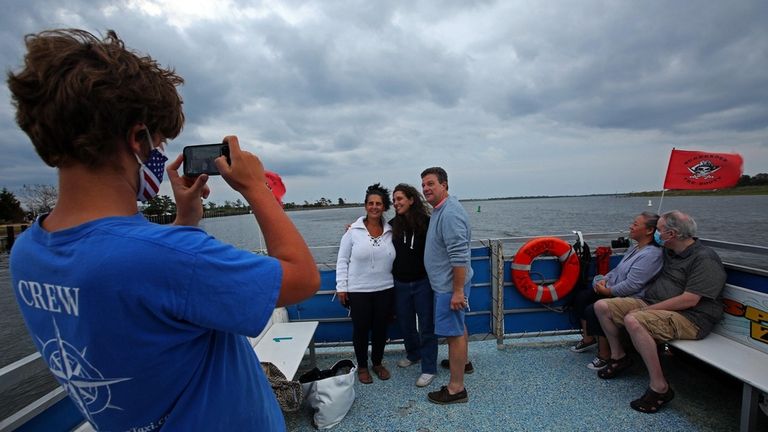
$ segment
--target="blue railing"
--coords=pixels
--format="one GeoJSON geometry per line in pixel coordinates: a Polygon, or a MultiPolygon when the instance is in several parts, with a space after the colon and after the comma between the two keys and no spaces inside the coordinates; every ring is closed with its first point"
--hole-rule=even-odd
{"type": "MultiPolygon", "coordinates": [[[[518,293],[511,279],[511,264],[514,254],[506,255],[505,246],[511,249],[510,245],[521,244],[534,237],[519,237],[478,242],[479,246],[472,248],[472,265],[474,272],[470,302],[471,310],[467,315],[467,327],[473,339],[496,338],[500,344],[505,338],[559,334],[577,331],[577,327],[563,307],[567,303],[569,296],[549,305],[544,305],[527,300],[518,293]]],[[[319,345],[348,343],[351,336],[351,322],[345,309],[332,299],[335,292],[335,271],[324,264],[321,271],[321,289],[316,296],[300,304],[288,307],[289,318],[293,321],[310,320],[320,321],[315,337],[319,345]]],[[[13,431],[69,431],[83,423],[83,419],[62,388],[59,387],[11,416],[0,421],[0,432],[13,431]]],[[[728,283],[763,292],[768,293],[768,270],[727,263],[728,283]]],[[[40,368],[42,360],[39,354],[35,353],[0,369],[0,392],[24,382],[34,368],[40,368]]],[[[535,259],[530,273],[538,283],[555,281],[559,276],[560,264],[554,257],[535,259]]],[[[707,245],[714,248],[768,256],[768,247],[747,245],[713,240],[702,240],[707,245]]],[[[606,238],[619,233],[584,234],[586,240],[606,238]]],[[[390,337],[394,340],[400,339],[396,326],[391,326],[390,337]]],[[[615,266],[621,257],[620,253],[611,257],[611,267],[615,266]]],[[[559,235],[566,240],[573,240],[573,235],[559,235]]],[[[589,274],[594,274],[594,264],[590,265],[589,274]]]]}

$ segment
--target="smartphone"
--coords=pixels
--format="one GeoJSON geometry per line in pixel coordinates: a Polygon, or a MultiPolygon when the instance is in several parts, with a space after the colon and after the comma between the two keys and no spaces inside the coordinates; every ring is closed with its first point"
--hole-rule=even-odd
{"type": "Polygon", "coordinates": [[[213,175],[221,175],[213,160],[223,155],[226,157],[227,163],[231,164],[229,149],[228,144],[218,143],[220,144],[208,144],[187,146],[183,148],[184,161],[183,166],[183,172],[185,176],[194,177],[204,174],[213,175]]]}

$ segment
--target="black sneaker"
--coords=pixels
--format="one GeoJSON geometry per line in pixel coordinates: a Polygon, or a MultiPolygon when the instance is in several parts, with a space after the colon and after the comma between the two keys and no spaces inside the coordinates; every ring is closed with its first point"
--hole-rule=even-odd
{"type": "Polygon", "coordinates": [[[428,401],[438,404],[445,404],[464,403],[468,402],[468,394],[465,387],[461,392],[451,395],[448,390],[446,386],[442,386],[440,390],[438,391],[428,393],[428,401]]]}
{"type": "MultiPolygon", "coordinates": [[[[475,371],[473,367],[472,362],[468,362],[465,366],[464,370],[465,374],[471,374],[475,371]]],[[[450,369],[450,364],[448,359],[443,359],[440,363],[441,367],[445,369],[450,369]]]]}
{"type": "Polygon", "coordinates": [[[569,349],[573,352],[580,353],[588,350],[593,347],[597,346],[597,340],[595,337],[591,342],[585,343],[583,339],[579,341],[576,345],[573,346],[569,349]]]}

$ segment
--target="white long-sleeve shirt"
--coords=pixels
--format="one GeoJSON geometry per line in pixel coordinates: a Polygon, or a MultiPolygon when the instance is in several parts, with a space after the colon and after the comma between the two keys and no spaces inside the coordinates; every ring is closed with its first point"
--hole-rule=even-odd
{"type": "Polygon", "coordinates": [[[372,292],[379,291],[393,287],[392,267],[395,256],[395,249],[393,245],[391,227],[388,223],[384,223],[384,230],[382,235],[376,238],[371,237],[364,223],[365,216],[362,216],[352,224],[342,238],[339,248],[336,269],[336,290],[340,292],[372,292]]]}

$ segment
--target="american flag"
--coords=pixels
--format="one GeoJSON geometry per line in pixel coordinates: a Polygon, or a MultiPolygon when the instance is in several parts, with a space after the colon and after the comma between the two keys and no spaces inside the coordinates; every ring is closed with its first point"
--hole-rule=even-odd
{"type": "Polygon", "coordinates": [[[159,182],[155,175],[151,172],[147,170],[142,170],[145,181],[145,186],[142,192],[145,200],[148,201],[152,199],[159,191],[159,182]]]}
{"type": "Polygon", "coordinates": [[[150,200],[159,193],[160,183],[162,182],[165,163],[168,159],[163,153],[156,149],[153,149],[150,153],[150,157],[146,164],[146,169],[142,168],[142,172],[145,182],[145,186],[142,192],[142,194],[146,200],[150,200]]]}

